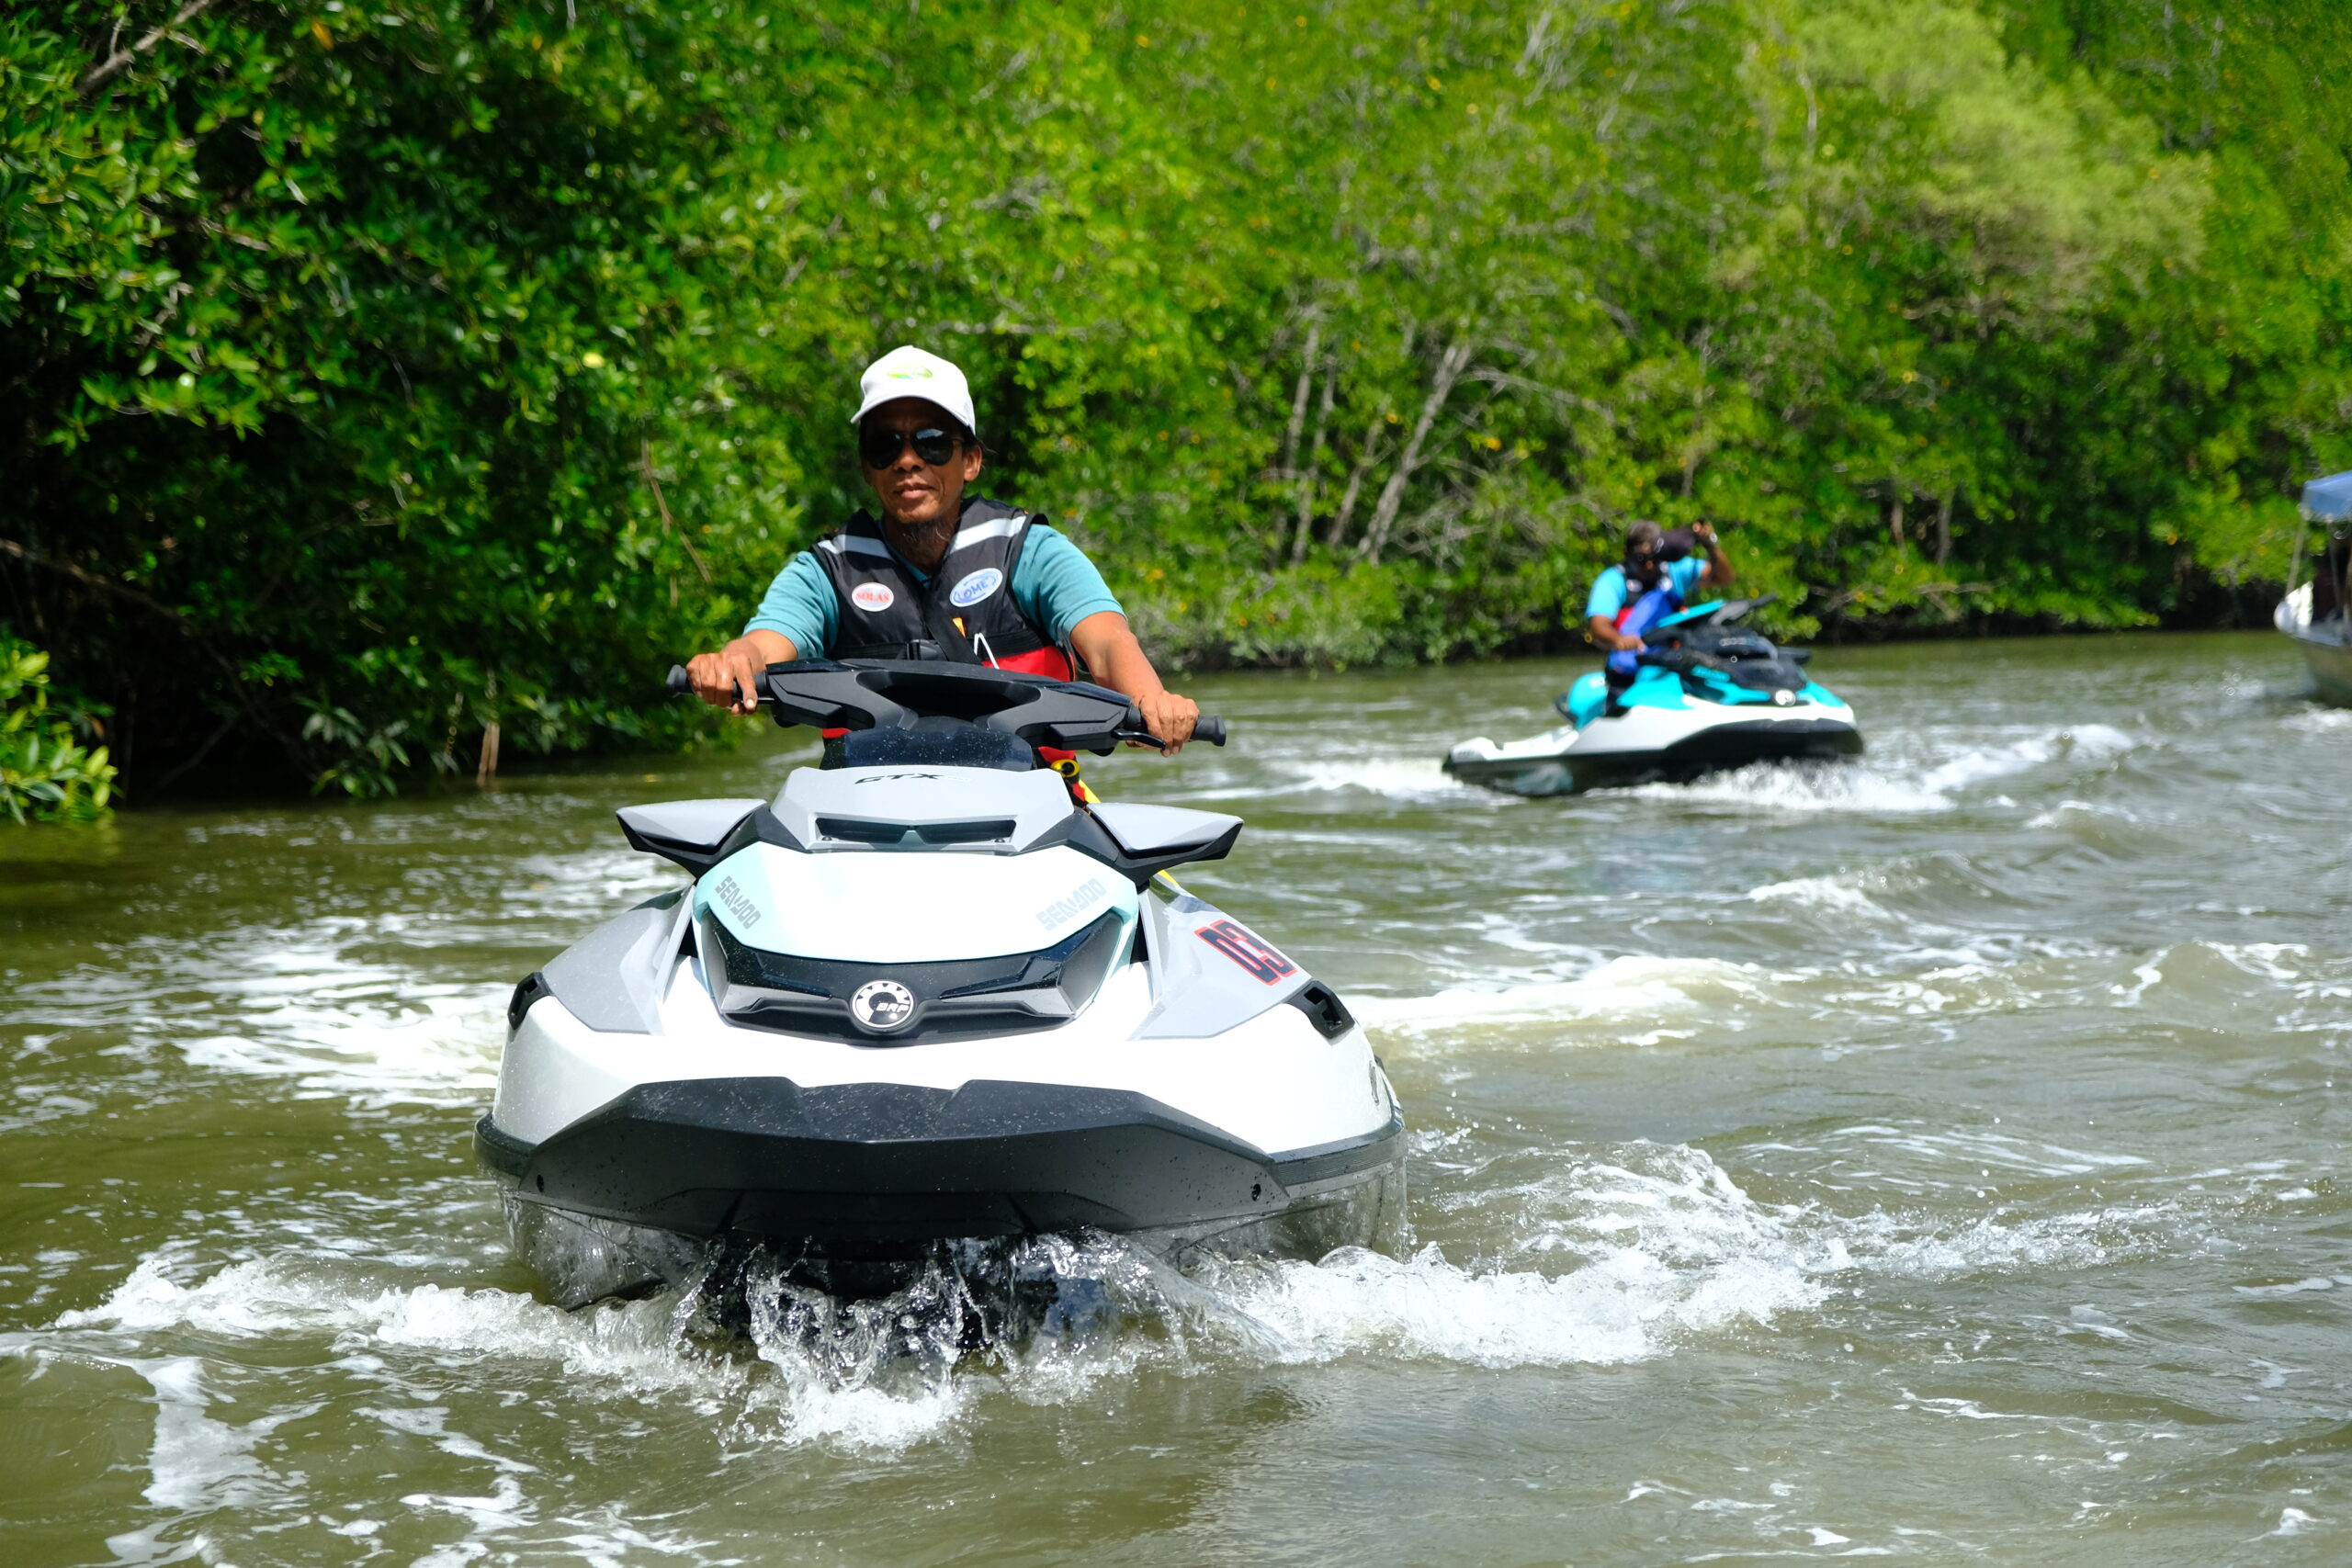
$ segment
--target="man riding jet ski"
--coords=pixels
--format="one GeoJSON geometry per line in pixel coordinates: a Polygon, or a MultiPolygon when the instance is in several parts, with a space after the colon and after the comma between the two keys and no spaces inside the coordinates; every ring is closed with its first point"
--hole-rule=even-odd
{"type": "Polygon", "coordinates": [[[1165,689],[1099,572],[1076,546],[1036,515],[965,491],[986,464],[967,378],[954,363],[906,344],[876,360],[863,375],[855,426],[862,468],[879,502],[880,519],[858,512],[840,533],[795,556],[773,583],[741,638],[686,665],[695,692],[708,703],[749,714],[760,670],[797,659],[927,656],[1069,679],[1083,666],[1092,679],[1135,701],[1149,733],[1162,738],[1170,755],[1190,738],[1197,706],[1165,689]]]}
{"type": "Polygon", "coordinates": [[[1772,598],[1710,603],[1685,609],[1683,592],[1730,581],[1731,570],[1711,526],[1667,534],[1645,521],[1629,531],[1625,566],[1604,572],[1589,603],[1591,636],[1610,650],[1604,671],[1582,676],[1555,704],[1569,724],[1543,735],[1502,746],[1483,736],[1453,746],[1443,768],[1463,781],[1521,795],[1544,795],[1657,781],[1686,781],[1706,773],[1770,760],[1824,760],[1858,755],[1863,745],[1850,708],[1805,672],[1811,651],[1781,649],[1736,622],[1772,598]],[[1690,558],[1693,544],[1703,544],[1709,559],[1702,570],[1690,558]]]}
{"type": "Polygon", "coordinates": [[[1636,657],[1645,646],[1643,634],[1708,590],[1730,587],[1736,575],[1713,525],[1703,522],[1668,534],[1654,521],[1637,520],[1628,529],[1623,563],[1604,570],[1596,579],[1587,604],[1587,629],[1591,640],[1610,652],[1605,666],[1611,690],[1623,690],[1634,679],[1636,657]],[[1703,559],[1694,552],[1703,545],[1703,559]]]}
{"type": "MultiPolygon", "coordinates": [[[[1144,804],[1080,804],[1038,753],[1160,744],[1136,704],[1102,687],[942,660],[780,662],[754,675],[750,692],[780,722],[840,732],[823,767],[796,770],[774,799],[692,800],[623,808],[619,821],[632,845],[676,862],[695,882],[622,914],[517,986],[494,1105],[477,1128],[477,1152],[505,1186],[513,1244],[566,1306],[689,1278],[716,1252],[763,1250],[828,1290],[865,1295],[897,1288],[938,1242],[1094,1229],[1126,1235],[1180,1264],[1201,1253],[1317,1258],[1338,1246],[1394,1246],[1404,1220],[1402,1113],[1361,1028],[1337,994],[1237,919],[1174,886],[1170,867],[1227,855],[1242,826],[1234,817],[1144,804]]],[[[1195,737],[1222,744],[1221,722],[1199,719],[1195,737]]]]}
{"type": "Polygon", "coordinates": [[[686,1278],[716,1249],[764,1247],[832,1291],[885,1292],[938,1242],[1092,1228],[1131,1235],[1180,1261],[1201,1249],[1317,1257],[1340,1245],[1390,1245],[1403,1225],[1402,1118],[1363,1034],[1336,995],[1247,928],[1166,879],[1170,866],[1225,856],[1242,826],[1234,817],[1144,805],[1106,805],[1040,765],[1134,743],[1172,753],[1195,736],[1221,745],[1223,728],[1162,685],[1100,576],[1072,544],[1028,513],[962,493],[984,463],[964,376],[944,359],[902,346],[866,370],[857,415],[860,455],[881,507],[788,564],[741,638],[673,673],[673,689],[826,732],[823,766],[795,772],[774,800],[686,801],[623,810],[629,841],[685,867],[695,885],[624,913],[517,987],[497,1096],[476,1147],[507,1185],[513,1242],[565,1305],[686,1278]],[[1103,684],[1069,681],[1080,660],[1103,684]]]}

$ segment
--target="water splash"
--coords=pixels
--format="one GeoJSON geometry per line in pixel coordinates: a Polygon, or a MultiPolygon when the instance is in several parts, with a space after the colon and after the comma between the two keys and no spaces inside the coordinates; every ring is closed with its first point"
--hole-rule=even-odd
{"type": "MultiPolygon", "coordinates": [[[[1544,1025],[1546,1042],[1557,1043],[1554,1026],[1593,1023],[1640,1023],[1648,1027],[1637,1038],[1654,1040],[1678,1021],[1695,1021],[1718,1015],[1727,1006],[1768,1004],[1775,984],[1802,977],[1779,975],[1757,965],[1721,960],[1629,954],[1608,959],[1578,977],[1497,987],[1459,987],[1419,998],[1363,998],[1353,1005],[1369,1027],[1384,1034],[1426,1041],[1476,1028],[1479,1045],[1491,1046],[1498,1042],[1487,1026],[1518,1023],[1544,1025]]],[[[1582,1041],[1592,1045],[1620,1042],[1613,1036],[1582,1041]]]]}

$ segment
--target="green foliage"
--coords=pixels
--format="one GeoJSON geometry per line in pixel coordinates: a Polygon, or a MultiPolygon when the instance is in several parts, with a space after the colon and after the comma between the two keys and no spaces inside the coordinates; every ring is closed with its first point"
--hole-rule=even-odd
{"type": "MultiPolygon", "coordinates": [[[[728,164],[729,44],[721,30],[659,6],[600,6],[598,25],[567,29],[563,6],[489,9],[454,0],[403,0],[382,6],[220,6],[189,19],[107,84],[83,85],[118,28],[114,7],[70,3],[16,8],[0,20],[0,67],[10,108],[0,197],[30,220],[12,228],[0,321],[8,347],[12,489],[0,522],[75,668],[112,672],[137,753],[160,767],[229,722],[246,750],[324,786],[375,793],[425,758],[448,770],[491,724],[523,752],[683,739],[697,720],[650,700],[667,656],[737,623],[795,523],[796,464],[777,425],[718,418],[757,371],[752,254],[773,236],[741,193],[752,171],[728,164]]],[[[770,112],[760,146],[790,126],[770,112]]]]}
{"type": "Polygon", "coordinates": [[[191,761],[364,794],[472,768],[491,734],[513,755],[688,742],[715,721],[656,694],[667,662],[732,634],[777,566],[863,499],[842,424],[858,368],[896,342],[922,342],[973,373],[997,492],[1051,511],[1103,562],[1153,648],[1182,662],[1364,663],[1479,653],[1558,639],[1632,517],[1724,522],[1747,590],[1781,592],[1786,630],[1996,620],[2122,626],[2185,613],[2209,590],[2281,575],[2299,480],[2349,459],[2344,95],[2328,73],[2352,23],[2284,0],[1498,0],[1475,6],[1333,0],[1295,9],[1139,0],[1105,16],[1030,0],[977,7],[659,6],[649,0],[217,0],[208,6],[38,0],[0,13],[0,196],[11,216],[0,280],[0,566],[44,646],[119,710],[114,750],[136,776],[164,780],[191,761]]]}
{"type": "Polygon", "coordinates": [[[0,812],[18,827],[33,820],[92,821],[108,815],[117,771],[110,763],[107,748],[83,745],[107,713],[102,706],[69,700],[55,709],[51,706],[49,655],[0,630],[0,812]]]}

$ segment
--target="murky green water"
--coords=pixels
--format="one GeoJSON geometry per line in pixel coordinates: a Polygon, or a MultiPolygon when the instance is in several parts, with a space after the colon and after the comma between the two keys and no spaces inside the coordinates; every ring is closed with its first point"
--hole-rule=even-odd
{"type": "Polygon", "coordinates": [[[2344,847],[2352,716],[2312,708],[2280,640],[2250,635],[1825,650],[1818,671],[1860,710],[1873,749],[1860,765],[1528,804],[1451,787],[1434,761],[1459,737],[1530,733],[1568,665],[1201,682],[1238,731],[1229,752],[1123,758],[1091,774],[1115,797],[1216,804],[1252,818],[1236,859],[1187,877],[1339,985],[1374,1026],[1412,1127],[1416,1255],[1246,1269],[1186,1283],[1130,1269],[1125,1316],[1091,1336],[938,1364],[682,1336],[664,1300],[566,1315],[534,1301],[467,1144],[492,1086],[511,982],[608,913],[675,878],[619,842],[609,811],[629,800],[769,792],[798,751],[772,732],[741,755],[516,779],[484,797],[137,815],[103,832],[0,833],[0,1556],[8,1562],[1650,1563],[1854,1554],[2032,1563],[2323,1563],[2352,1559],[2352,874],[2344,847]]]}

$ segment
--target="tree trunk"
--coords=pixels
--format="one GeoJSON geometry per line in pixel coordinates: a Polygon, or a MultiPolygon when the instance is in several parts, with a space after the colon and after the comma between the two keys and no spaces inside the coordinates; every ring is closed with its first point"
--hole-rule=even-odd
{"type": "Polygon", "coordinates": [[[1295,477],[1297,455],[1315,374],[1316,357],[1320,345],[1320,321],[1311,323],[1302,359],[1302,367],[1284,437],[1282,466],[1285,478],[1295,477]]]}
{"type": "Polygon", "coordinates": [[[1351,470],[1327,542],[1335,551],[1342,546],[1350,527],[1363,481],[1380,457],[1382,418],[1376,413],[1367,425],[1358,460],[1351,470]]]}
{"type": "Polygon", "coordinates": [[[1314,427],[1306,446],[1306,466],[1299,475],[1299,498],[1290,561],[1295,567],[1304,561],[1310,540],[1318,469],[1316,459],[1321,449],[1328,423],[1334,407],[1337,373],[1336,367],[1327,372],[1314,427]]]}
{"type": "Polygon", "coordinates": [[[1404,449],[1379,498],[1360,555],[1377,566],[1403,501],[1405,490],[1421,463],[1421,456],[1428,435],[1475,350],[1467,338],[1457,338],[1442,354],[1432,384],[1404,449]]]}

